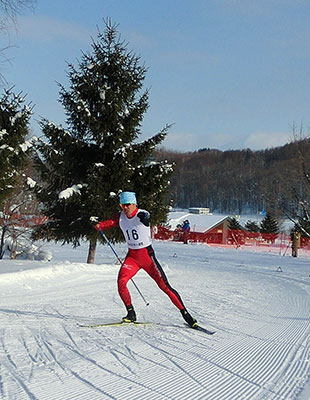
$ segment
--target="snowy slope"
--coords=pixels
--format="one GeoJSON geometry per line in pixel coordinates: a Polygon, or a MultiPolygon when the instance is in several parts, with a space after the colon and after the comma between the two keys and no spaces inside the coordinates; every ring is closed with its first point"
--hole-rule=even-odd
{"type": "MultiPolygon", "coordinates": [[[[147,307],[130,283],[139,321],[152,321],[153,325],[98,328],[81,328],[77,323],[96,323],[120,320],[125,311],[116,291],[117,266],[109,247],[99,247],[95,266],[84,264],[87,251],[85,247],[73,250],[69,247],[52,246],[53,262],[1,260],[0,265],[0,287],[1,293],[0,316],[0,398],[4,400],[23,399],[40,400],[81,399],[154,400],[169,399],[174,400],[309,399],[310,357],[310,275],[309,258],[296,258],[232,249],[211,248],[205,245],[155,242],[154,247],[171,283],[180,293],[188,308],[203,326],[216,330],[216,335],[211,336],[186,328],[178,311],[142,270],[135,278],[135,282],[151,304],[147,307]],[[279,265],[283,272],[277,272],[279,265]]],[[[116,249],[123,257],[127,250],[120,244],[116,249]]]]}

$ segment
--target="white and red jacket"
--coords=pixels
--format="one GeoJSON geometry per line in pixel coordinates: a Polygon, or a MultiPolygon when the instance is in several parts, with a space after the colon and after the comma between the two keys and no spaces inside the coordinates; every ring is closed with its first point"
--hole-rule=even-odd
{"type": "Polygon", "coordinates": [[[102,230],[108,229],[116,226],[120,227],[122,231],[127,244],[129,249],[138,249],[145,248],[151,245],[151,233],[149,224],[149,220],[150,216],[148,211],[141,209],[137,208],[132,215],[128,218],[123,211],[122,211],[114,217],[110,219],[103,221],[99,223],[99,228],[102,230]]]}

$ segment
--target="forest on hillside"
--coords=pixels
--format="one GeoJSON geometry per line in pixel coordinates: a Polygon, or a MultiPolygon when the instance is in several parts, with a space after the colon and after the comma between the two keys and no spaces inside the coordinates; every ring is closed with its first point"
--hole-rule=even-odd
{"type": "Polygon", "coordinates": [[[165,159],[175,164],[173,177],[172,175],[169,195],[174,207],[184,208],[193,207],[209,207],[211,212],[228,213],[257,213],[265,209],[269,209],[275,214],[282,214],[287,210],[296,210],[296,193],[302,194],[304,190],[303,181],[304,168],[310,164],[310,139],[306,138],[301,140],[297,140],[283,146],[259,151],[253,151],[249,149],[222,151],[214,149],[201,149],[195,152],[182,153],[161,149],[156,151],[155,156],[157,160],[165,159]]]}

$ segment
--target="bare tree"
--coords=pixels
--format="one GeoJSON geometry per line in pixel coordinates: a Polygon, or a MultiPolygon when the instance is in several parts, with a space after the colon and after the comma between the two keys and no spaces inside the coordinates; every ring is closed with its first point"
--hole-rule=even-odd
{"type": "MultiPolygon", "coordinates": [[[[21,14],[24,9],[33,9],[33,8],[37,0],[0,0],[0,33],[2,37],[6,35],[7,41],[7,45],[0,49],[0,65],[8,61],[6,54],[6,50],[11,47],[10,40],[10,32],[11,28],[16,29],[17,25],[17,16],[21,14]]],[[[5,82],[5,78],[0,71],[0,81],[5,82]]]]}
{"type": "MultiPolygon", "coordinates": [[[[31,241],[30,236],[33,228],[45,220],[40,217],[39,204],[32,193],[28,189],[28,187],[25,181],[25,175],[18,182],[13,193],[5,202],[3,207],[0,211],[0,259],[2,259],[5,251],[8,250],[10,253],[10,258],[15,259],[18,254],[18,248],[21,249],[26,246],[30,246],[31,241]]],[[[24,171],[29,174],[29,167],[24,171]]]]}
{"type": "Polygon", "coordinates": [[[0,28],[1,32],[6,31],[12,27],[16,27],[17,21],[17,17],[25,8],[31,9],[35,6],[36,0],[0,0],[0,14],[1,12],[0,21],[0,28]]]}
{"type": "Polygon", "coordinates": [[[291,192],[289,198],[289,202],[284,203],[283,198],[278,204],[281,209],[291,221],[295,223],[294,230],[300,232],[303,237],[310,237],[310,161],[308,147],[309,149],[310,138],[309,134],[305,134],[303,126],[298,129],[295,124],[292,129],[295,147],[296,157],[296,164],[293,173],[293,180],[289,183],[291,192]]]}

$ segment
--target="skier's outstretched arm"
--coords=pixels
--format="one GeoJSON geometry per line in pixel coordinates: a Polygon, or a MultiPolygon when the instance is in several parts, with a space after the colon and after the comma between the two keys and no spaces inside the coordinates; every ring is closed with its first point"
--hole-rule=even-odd
{"type": "Polygon", "coordinates": [[[117,214],[117,215],[110,219],[106,219],[108,220],[101,221],[94,226],[95,229],[99,231],[100,230],[104,230],[109,229],[111,228],[119,225],[119,214],[117,214]]]}

